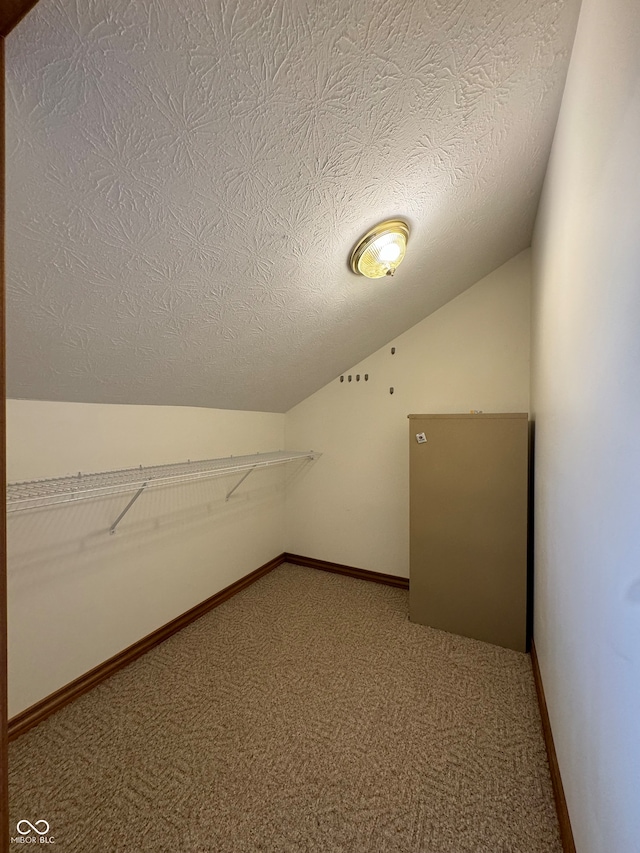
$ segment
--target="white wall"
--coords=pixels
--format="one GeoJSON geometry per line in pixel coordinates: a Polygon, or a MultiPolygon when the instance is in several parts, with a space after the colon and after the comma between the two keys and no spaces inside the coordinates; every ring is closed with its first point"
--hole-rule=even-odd
{"type": "Polygon", "coordinates": [[[637,853],[640,849],[640,146],[640,8],[636,0],[584,0],[534,240],[532,367],[533,406],[536,422],[535,640],[578,853],[637,853]]]}
{"type": "MultiPolygon", "coordinates": [[[[126,494],[8,516],[9,646],[9,683],[10,715],[14,715],[284,551],[284,486],[288,473],[281,467],[254,472],[227,502],[224,497],[239,475],[229,475],[189,485],[155,489],[142,495],[112,535],[107,532],[132,495],[126,494]]],[[[191,408],[12,401],[7,401],[7,457],[9,482],[87,472],[277,450],[284,447],[284,415],[191,408]]]]}
{"type": "MultiPolygon", "coordinates": [[[[286,441],[289,446],[317,449],[325,454],[304,477],[292,482],[286,493],[287,517],[286,547],[289,552],[387,573],[408,577],[408,414],[426,412],[529,411],[529,310],[530,254],[527,249],[461,295],[347,372],[343,384],[338,378],[286,414],[286,441]]],[[[393,287],[393,281],[362,282],[363,287],[393,287]]]]}

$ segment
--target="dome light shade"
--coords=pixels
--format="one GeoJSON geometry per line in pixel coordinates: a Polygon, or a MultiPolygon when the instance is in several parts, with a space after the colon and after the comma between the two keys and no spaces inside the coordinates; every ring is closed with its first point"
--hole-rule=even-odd
{"type": "Polygon", "coordinates": [[[358,242],[351,253],[350,266],[354,273],[363,275],[369,278],[377,278],[394,275],[396,269],[404,258],[409,234],[408,224],[404,220],[394,219],[384,221],[366,233],[358,242]]]}

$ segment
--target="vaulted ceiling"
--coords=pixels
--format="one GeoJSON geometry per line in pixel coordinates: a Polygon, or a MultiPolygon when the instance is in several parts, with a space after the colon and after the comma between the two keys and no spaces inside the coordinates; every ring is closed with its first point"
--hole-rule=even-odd
{"type": "Polygon", "coordinates": [[[192,0],[187,4],[155,0],[42,0],[7,39],[7,204],[8,396],[33,399],[202,406],[283,412],[430,313],[530,244],[533,222],[556,121],[580,0],[192,0]],[[393,279],[367,280],[349,272],[349,250],[360,235],[379,220],[401,214],[412,230],[406,260],[393,279]]]}

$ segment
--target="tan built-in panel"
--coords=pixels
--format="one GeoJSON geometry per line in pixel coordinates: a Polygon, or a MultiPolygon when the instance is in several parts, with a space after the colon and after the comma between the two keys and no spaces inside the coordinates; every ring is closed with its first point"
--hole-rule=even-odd
{"type": "Polygon", "coordinates": [[[528,415],[519,414],[409,415],[410,437],[410,620],[520,651],[526,650],[528,436],[528,415]],[[420,444],[415,436],[423,432],[427,440],[420,444]]]}

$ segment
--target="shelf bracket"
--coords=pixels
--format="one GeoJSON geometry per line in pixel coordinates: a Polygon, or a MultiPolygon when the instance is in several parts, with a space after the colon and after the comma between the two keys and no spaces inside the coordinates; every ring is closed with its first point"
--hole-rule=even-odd
{"type": "Polygon", "coordinates": [[[232,489],[228,492],[224,501],[228,501],[233,494],[237,489],[251,473],[255,470],[255,466],[244,473],[244,474],[241,478],[232,489]]]}
{"type": "Polygon", "coordinates": [[[146,487],[148,483],[144,483],[144,484],[136,493],[118,517],[111,526],[109,530],[110,534],[114,534],[117,526],[132,506],[142,493],[146,487]]]}
{"type": "Polygon", "coordinates": [[[275,451],[241,456],[191,461],[125,469],[13,483],[7,484],[7,513],[39,509],[50,506],[56,506],[83,499],[92,499],[120,494],[135,494],[123,511],[110,527],[109,532],[113,534],[120,522],[143,491],[154,487],[193,483],[207,478],[233,474],[242,478],[226,495],[227,502],[252,470],[264,467],[297,461],[317,459],[322,454],[311,451],[275,451]]]}

